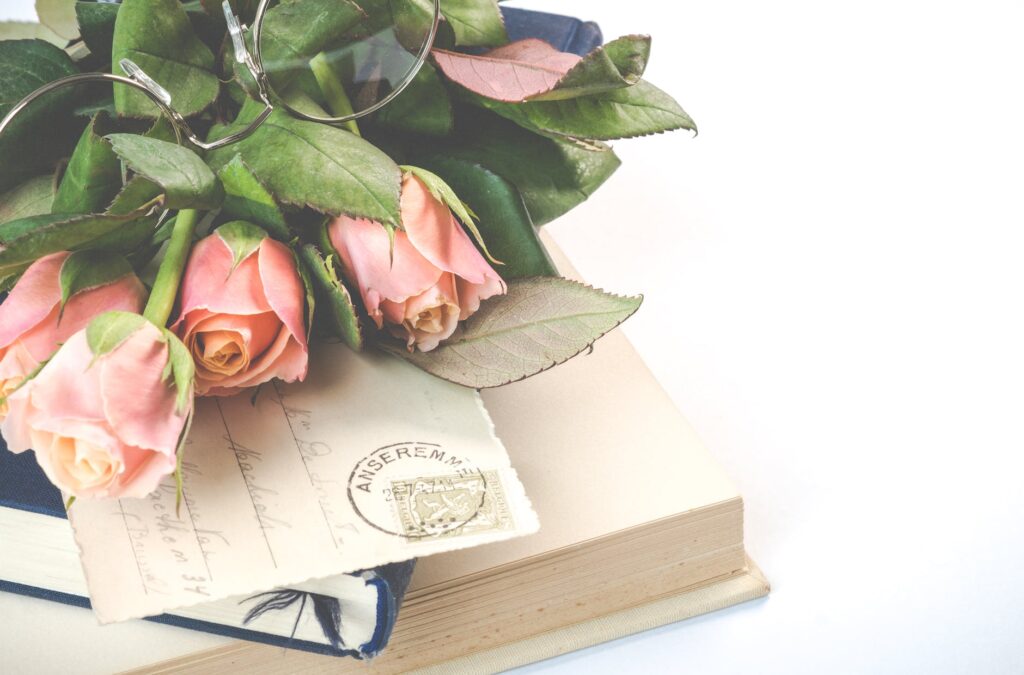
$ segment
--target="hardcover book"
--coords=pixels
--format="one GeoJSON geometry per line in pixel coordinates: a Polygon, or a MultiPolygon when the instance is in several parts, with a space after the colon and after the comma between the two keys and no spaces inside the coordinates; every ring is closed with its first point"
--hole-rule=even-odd
{"type": "MultiPolygon", "coordinates": [[[[743,501],[621,334],[615,333],[553,373],[481,394],[444,383],[385,355],[357,355],[337,345],[320,345],[304,389],[274,383],[256,396],[197,403],[187,462],[144,501],[82,502],[72,510],[74,537],[67,523],[64,500],[28,455],[15,456],[0,448],[0,589],[94,609],[101,623],[141,618],[249,641],[146,668],[156,672],[213,672],[259,666],[261,672],[350,671],[366,667],[355,660],[333,661],[308,653],[373,657],[373,672],[442,671],[486,672],[503,669],[763,595],[768,585],[743,552],[743,501]],[[450,475],[445,486],[428,486],[413,469],[416,462],[449,463],[448,442],[481,468],[450,475]],[[360,501],[360,480],[369,492],[392,495],[385,505],[360,501]],[[375,414],[397,400],[404,427],[375,414]],[[321,452],[326,440],[345,437],[343,453],[321,452]],[[352,442],[370,453],[349,467],[352,442]],[[414,577],[412,557],[423,556],[414,577]]],[[[566,17],[502,8],[509,39],[539,38],[561,51],[584,55],[602,43],[597,25],[566,17]]],[[[451,64],[445,75],[472,86],[476,72],[451,64]]],[[[553,249],[559,270],[572,277],[571,266],[553,249]]]]}

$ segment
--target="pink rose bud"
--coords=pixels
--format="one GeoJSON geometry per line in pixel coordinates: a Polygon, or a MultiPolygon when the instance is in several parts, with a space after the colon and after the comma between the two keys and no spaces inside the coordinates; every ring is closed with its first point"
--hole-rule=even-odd
{"type": "Polygon", "coordinates": [[[228,396],[277,378],[289,383],[305,379],[308,362],[306,315],[306,291],[293,254],[287,246],[268,237],[264,231],[249,223],[235,221],[225,225],[196,245],[191,254],[183,279],[181,313],[173,327],[193,356],[196,366],[196,390],[198,395],[228,396]]]}
{"type": "Polygon", "coordinates": [[[9,398],[10,412],[0,427],[11,451],[20,453],[33,448],[38,463],[53,484],[75,497],[108,498],[143,497],[154,491],[161,481],[176,470],[176,454],[192,405],[192,364],[183,346],[169,331],[158,328],[136,313],[110,312],[96,317],[86,328],[72,335],[40,372],[9,398]]]}
{"type": "Polygon", "coordinates": [[[370,220],[340,217],[330,223],[328,232],[331,243],[340,255],[347,276],[357,284],[367,311],[379,328],[386,327],[395,336],[406,341],[410,350],[430,351],[453,334],[459,321],[466,319],[479,309],[481,301],[505,292],[506,285],[477,249],[445,203],[434,197],[428,188],[420,179],[409,173],[402,182],[401,207],[402,230],[395,232],[393,261],[388,234],[381,225],[370,220]]]}
{"type": "Polygon", "coordinates": [[[7,415],[8,407],[4,398],[12,393],[31,372],[52,355],[63,342],[86,325],[93,317],[110,310],[141,312],[146,296],[145,288],[122,259],[96,258],[96,254],[59,252],[40,258],[27,269],[0,307],[0,422],[7,415]],[[70,296],[62,306],[62,280],[70,296]],[[86,279],[84,274],[75,274],[85,271],[93,275],[86,279]]]}

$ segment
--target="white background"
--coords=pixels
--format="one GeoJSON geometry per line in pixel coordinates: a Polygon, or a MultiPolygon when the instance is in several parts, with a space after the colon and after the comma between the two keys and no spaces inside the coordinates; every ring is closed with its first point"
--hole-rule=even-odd
{"type": "MultiPolygon", "coordinates": [[[[645,292],[646,306],[624,329],[728,471],[746,496],[748,549],[774,584],[770,598],[536,665],[527,671],[570,673],[665,672],[710,673],[1024,673],[1024,489],[1024,322],[1024,126],[1022,10],[1019,2],[876,1],[672,2],[668,0],[536,0],[514,4],[598,20],[608,37],[647,31],[655,36],[649,79],[675,95],[701,126],[698,138],[681,133],[616,144],[625,165],[593,200],[550,228],[589,281],[617,292],[645,292]]],[[[85,629],[84,612],[3,596],[0,651],[33,639],[47,622],[59,622],[58,644],[85,629]]],[[[104,647],[109,664],[144,662],[198,645],[205,639],[148,626],[112,628],[104,647]]],[[[84,654],[54,655],[69,673],[81,670],[84,654]]],[[[29,0],[0,0],[3,13],[29,12],[29,0]]]]}

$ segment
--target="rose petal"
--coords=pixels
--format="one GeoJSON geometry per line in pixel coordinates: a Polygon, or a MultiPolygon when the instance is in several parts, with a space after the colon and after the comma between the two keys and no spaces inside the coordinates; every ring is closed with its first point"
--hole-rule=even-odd
{"type": "Polygon", "coordinates": [[[496,276],[492,277],[488,276],[483,284],[474,284],[462,279],[457,279],[457,285],[461,311],[460,320],[465,320],[478,310],[482,301],[497,295],[501,295],[507,292],[507,287],[504,281],[496,276]]]}
{"type": "Polygon", "coordinates": [[[59,277],[61,267],[70,253],[62,252],[49,255],[39,259],[26,270],[6,299],[0,306],[0,349],[6,348],[24,333],[44,320],[59,303],[61,296],[59,277]]]}
{"type": "Polygon", "coordinates": [[[330,240],[341,258],[347,276],[359,285],[361,295],[369,313],[373,316],[377,313],[382,301],[402,302],[408,298],[419,294],[435,285],[443,272],[430,263],[412,246],[406,233],[401,230],[395,233],[393,262],[391,258],[389,237],[382,226],[369,220],[342,217],[335,220],[329,228],[330,240]]]}
{"type": "Polygon", "coordinates": [[[459,303],[454,275],[447,274],[442,276],[437,286],[416,298],[410,299],[406,305],[406,321],[413,324],[411,332],[417,347],[422,351],[430,351],[434,349],[444,340],[451,336],[457,328],[460,314],[459,303]],[[417,318],[421,312],[429,311],[435,308],[439,308],[441,325],[439,330],[431,332],[418,328],[415,323],[417,318]]]}
{"type": "Polygon", "coordinates": [[[133,447],[123,447],[122,452],[124,459],[125,473],[118,477],[116,489],[103,496],[134,498],[142,498],[150,494],[158,487],[162,480],[176,470],[177,459],[174,454],[169,455],[133,447]]]}
{"type": "Polygon", "coordinates": [[[175,331],[184,317],[194,310],[203,309],[211,312],[239,315],[264,313],[272,309],[263,290],[258,263],[255,256],[250,256],[232,271],[233,257],[229,248],[220,236],[214,234],[205,238],[195,246],[189,260],[182,283],[181,312],[175,326],[175,331]]]}
{"type": "Polygon", "coordinates": [[[305,311],[306,301],[305,289],[299,275],[294,255],[284,244],[268,238],[263,241],[258,252],[258,266],[264,292],[271,307],[298,342],[304,349],[306,345],[305,311]]]}
{"type": "MultiPolygon", "coordinates": [[[[100,368],[93,361],[93,354],[88,345],[86,334],[83,329],[69,339],[34,380],[22,390],[30,393],[32,409],[46,410],[46,418],[98,422],[105,422],[106,418],[102,403],[97,395],[100,389],[100,368]]],[[[51,426],[42,427],[54,433],[62,433],[62,428],[51,426]]],[[[131,377],[124,382],[134,382],[131,377]]]]}
{"type": "Polygon", "coordinates": [[[286,382],[300,381],[305,378],[308,367],[308,355],[306,349],[283,329],[277,339],[258,361],[252,363],[247,371],[232,377],[226,377],[203,391],[203,396],[232,396],[247,388],[257,386],[276,378],[286,382]]]}
{"type": "Polygon", "coordinates": [[[466,233],[454,218],[447,206],[432,196],[426,186],[411,173],[404,179],[401,200],[402,221],[410,241],[419,253],[435,266],[473,283],[482,284],[488,276],[498,276],[477,249],[466,233]]]}
{"type": "Polygon", "coordinates": [[[140,280],[133,273],[110,283],[78,293],[72,296],[66,304],[56,332],[57,341],[63,343],[80,330],[86,327],[93,318],[109,311],[121,311],[135,313],[142,313],[148,293],[140,280]]]}
{"type": "Polygon", "coordinates": [[[163,375],[168,359],[168,347],[158,329],[151,324],[147,323],[113,351],[101,357],[93,367],[99,369],[101,374],[99,393],[106,419],[123,444],[175,456],[175,453],[186,416],[176,414],[176,395],[172,379],[164,380],[163,375]]]}

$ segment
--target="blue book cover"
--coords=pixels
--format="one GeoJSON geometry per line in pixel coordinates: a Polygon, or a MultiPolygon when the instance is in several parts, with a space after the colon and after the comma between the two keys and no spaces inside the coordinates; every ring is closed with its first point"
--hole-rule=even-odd
{"type": "MultiPolygon", "coordinates": [[[[242,639],[339,656],[370,657],[380,652],[388,642],[416,561],[408,561],[331,579],[312,588],[282,589],[239,600],[216,602],[207,609],[199,608],[183,614],[164,614],[146,620],[242,639]]],[[[0,438],[0,537],[5,543],[0,549],[0,591],[11,592],[88,608],[90,604],[59,491],[49,483],[37,465],[33,454],[12,455],[0,438]],[[38,559],[59,549],[66,553],[60,561],[44,561],[38,559]],[[19,533],[29,530],[32,535],[19,544],[15,543],[19,533]],[[38,546],[35,557],[27,552],[38,546]]],[[[600,45],[603,37],[596,24],[569,17],[518,9],[502,8],[510,40],[540,38],[562,51],[583,55],[600,45]]]]}

